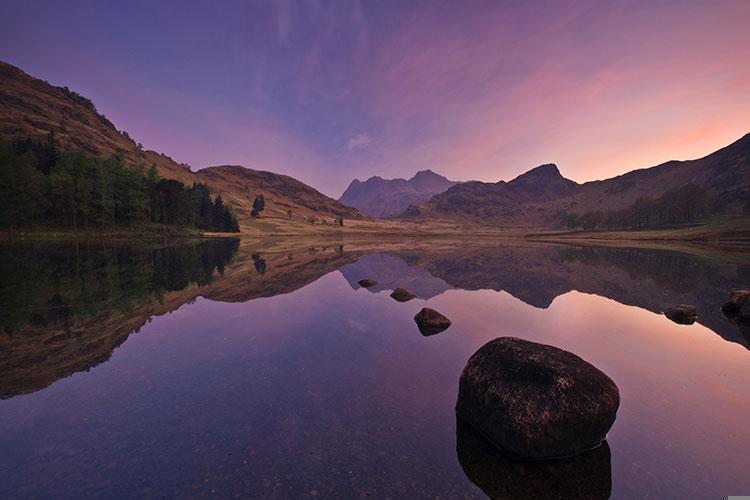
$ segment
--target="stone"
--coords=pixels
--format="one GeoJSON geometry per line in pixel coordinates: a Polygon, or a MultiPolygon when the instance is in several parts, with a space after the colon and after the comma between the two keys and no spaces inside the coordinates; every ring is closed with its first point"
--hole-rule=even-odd
{"type": "Polygon", "coordinates": [[[470,358],[460,378],[456,413],[509,456],[530,460],[556,459],[575,455],[598,446],[604,439],[615,420],[620,401],[618,388],[610,378],[595,367],[574,354],[558,348],[511,337],[501,337],[487,343],[470,358]]]}
{"type": "Polygon", "coordinates": [[[411,300],[416,297],[409,289],[399,287],[392,292],[390,296],[395,300],[399,302],[406,302],[411,300]]]}
{"type": "Polygon", "coordinates": [[[744,322],[750,322],[750,290],[738,290],[730,292],[728,301],[722,306],[721,310],[727,317],[744,322]]]}
{"type": "Polygon", "coordinates": [[[451,326],[451,322],[448,318],[436,311],[430,308],[423,308],[414,318],[415,321],[419,329],[423,336],[430,336],[442,332],[451,326]]]}
{"type": "Polygon", "coordinates": [[[696,307],[692,305],[681,304],[676,306],[668,308],[664,311],[664,315],[675,323],[686,325],[690,325],[696,322],[697,316],[697,312],[696,307]]]}
{"type": "Polygon", "coordinates": [[[379,283],[375,280],[371,279],[362,279],[358,281],[358,283],[361,287],[368,288],[372,287],[377,285],[379,283]]]}

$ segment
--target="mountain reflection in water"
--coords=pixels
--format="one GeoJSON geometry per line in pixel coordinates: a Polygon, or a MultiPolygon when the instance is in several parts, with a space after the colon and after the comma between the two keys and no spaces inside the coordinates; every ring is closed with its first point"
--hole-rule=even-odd
{"type": "Polygon", "coordinates": [[[0,462],[6,480],[0,491],[3,498],[54,495],[60,497],[218,494],[284,497],[307,495],[358,496],[533,496],[543,490],[594,498],[684,494],[724,487],[749,487],[740,458],[727,449],[750,438],[740,416],[750,410],[750,394],[743,381],[750,361],[747,334],[719,311],[730,290],[750,286],[750,268],[745,250],[612,248],[492,241],[347,242],[288,240],[261,242],[217,238],[171,246],[124,243],[0,244],[0,302],[3,311],[0,352],[0,441],[7,452],[0,462]],[[510,334],[570,349],[610,374],[620,387],[624,402],[607,447],[571,463],[537,467],[509,462],[452,420],[459,373],[469,356],[488,339],[510,334]],[[451,329],[425,340],[410,318],[427,302],[454,320],[451,329]],[[678,326],[659,314],[664,308],[681,303],[697,305],[698,325],[678,326]],[[419,298],[401,305],[387,296],[396,287],[407,287],[419,298]],[[379,283],[365,290],[356,283],[366,277],[379,283]],[[641,474],[663,468],[658,482],[641,474]],[[665,449],[679,441],[685,452],[665,449]]]}

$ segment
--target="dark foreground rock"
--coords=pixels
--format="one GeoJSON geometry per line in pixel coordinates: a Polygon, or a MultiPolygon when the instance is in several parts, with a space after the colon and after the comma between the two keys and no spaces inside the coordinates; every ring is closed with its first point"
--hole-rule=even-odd
{"type": "Polygon", "coordinates": [[[611,494],[611,459],[609,446],[605,441],[595,448],[571,457],[559,460],[533,462],[513,460],[496,448],[468,424],[457,418],[457,456],[467,478],[492,499],[608,499],[611,494]]]}
{"type": "Polygon", "coordinates": [[[696,322],[697,316],[697,312],[696,307],[692,305],[681,304],[676,306],[668,308],[664,311],[665,316],[674,322],[679,324],[690,325],[696,322]]]}
{"type": "Polygon", "coordinates": [[[375,280],[371,279],[362,279],[358,281],[358,283],[361,287],[368,288],[372,287],[377,285],[379,283],[375,280]]]}
{"type": "Polygon", "coordinates": [[[394,299],[399,302],[406,302],[415,298],[417,296],[407,289],[399,287],[392,292],[390,296],[394,299]]]}
{"type": "Polygon", "coordinates": [[[427,308],[423,308],[414,318],[415,321],[422,335],[427,336],[434,335],[443,331],[451,326],[451,321],[446,317],[433,309],[427,308]]]}
{"type": "Polygon", "coordinates": [[[721,308],[723,313],[728,317],[743,322],[750,322],[750,290],[739,290],[730,292],[729,299],[721,308]]]}
{"type": "Polygon", "coordinates": [[[458,415],[506,453],[517,458],[543,460],[570,456],[593,448],[603,441],[615,419],[620,400],[618,388],[608,376],[576,355],[554,347],[510,337],[501,337],[486,344],[471,357],[460,378],[458,399],[456,409],[458,415]]]}

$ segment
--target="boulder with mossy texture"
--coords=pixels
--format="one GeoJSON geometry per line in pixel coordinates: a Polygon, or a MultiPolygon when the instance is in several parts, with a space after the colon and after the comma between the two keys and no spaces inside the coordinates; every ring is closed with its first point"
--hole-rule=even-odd
{"type": "Polygon", "coordinates": [[[423,336],[429,336],[437,334],[447,329],[452,324],[450,320],[440,313],[430,308],[423,308],[414,318],[415,321],[419,329],[423,336]]]}
{"type": "Polygon", "coordinates": [[[697,316],[697,311],[694,305],[681,304],[676,306],[670,307],[664,310],[664,315],[675,323],[686,325],[690,325],[696,322],[697,316]]]}
{"type": "Polygon", "coordinates": [[[511,337],[501,337],[487,343],[470,358],[460,378],[458,399],[456,409],[457,415],[471,425],[496,446],[512,457],[530,460],[547,460],[571,456],[596,447],[602,442],[615,420],[620,401],[618,388],[610,378],[595,367],[574,354],[558,348],[511,337]]]}
{"type": "Polygon", "coordinates": [[[398,287],[392,292],[390,296],[395,300],[399,302],[406,302],[413,299],[417,296],[406,288],[398,287]]]}
{"type": "Polygon", "coordinates": [[[364,288],[368,288],[376,286],[379,282],[373,279],[362,279],[358,281],[359,285],[364,288]]]}

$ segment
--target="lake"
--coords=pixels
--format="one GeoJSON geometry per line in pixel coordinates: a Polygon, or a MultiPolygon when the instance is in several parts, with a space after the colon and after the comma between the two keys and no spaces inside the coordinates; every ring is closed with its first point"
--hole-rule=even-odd
{"type": "Polygon", "coordinates": [[[611,248],[516,241],[384,240],[321,241],[299,240],[246,241],[221,239],[168,245],[125,242],[0,244],[0,477],[0,498],[301,497],[483,498],[489,495],[568,497],[568,477],[585,478],[576,496],[595,498],[717,498],[750,493],[747,452],[750,441],[750,331],[726,319],[719,309],[731,289],[750,288],[750,252],[741,248],[611,248]],[[459,376],[469,357],[485,343],[500,336],[514,336],[570,350],[608,374],[620,388],[621,405],[605,446],[583,461],[538,466],[505,460],[454,416],[459,376]],[[449,330],[425,338],[412,319],[426,305],[452,319],[449,330]],[[696,304],[699,316],[694,325],[673,324],[660,311],[679,303],[696,304]],[[409,288],[418,298],[401,304],[388,296],[398,285],[409,288]],[[365,277],[379,282],[367,290],[356,283],[365,277]]]}

